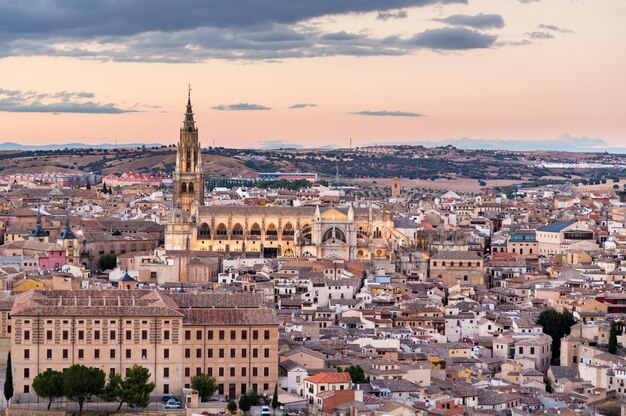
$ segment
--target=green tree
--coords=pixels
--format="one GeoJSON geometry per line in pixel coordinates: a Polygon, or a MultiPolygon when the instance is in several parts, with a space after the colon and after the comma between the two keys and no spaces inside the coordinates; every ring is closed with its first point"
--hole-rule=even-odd
{"type": "Polygon", "coordinates": [[[105,387],[105,375],[103,371],[97,368],[82,366],[84,365],[75,364],[65,370],[63,377],[63,392],[67,400],[77,402],[79,406],[79,410],[78,414],[82,415],[83,406],[85,401],[95,395],[99,395],[105,387]]]}
{"type": "Polygon", "coordinates": [[[107,194],[108,193],[108,189],[107,188],[106,183],[103,183],[102,192],[103,194],[107,194]]]}
{"type": "Polygon", "coordinates": [[[122,385],[122,378],[120,374],[116,373],[110,373],[108,382],[99,397],[106,402],[118,402],[118,407],[115,412],[119,412],[124,402],[123,398],[122,385]]]}
{"type": "Polygon", "coordinates": [[[260,399],[260,397],[256,390],[251,390],[247,393],[251,406],[255,406],[259,405],[260,399]]]}
{"type": "Polygon", "coordinates": [[[560,344],[563,337],[570,334],[571,326],[575,324],[576,321],[570,312],[566,310],[560,313],[551,308],[542,311],[538,318],[537,323],[543,327],[543,332],[551,336],[552,338],[552,347],[553,359],[560,356],[560,344]]]}
{"type": "Polygon", "coordinates": [[[87,190],[91,190],[91,184],[89,180],[88,180],[86,184],[86,188],[87,190]]]}
{"type": "Polygon", "coordinates": [[[278,398],[278,387],[276,383],[272,399],[271,405],[274,411],[280,406],[280,404],[278,398]]]}
{"type": "Polygon", "coordinates": [[[237,409],[237,404],[234,400],[230,399],[228,402],[227,406],[227,410],[231,413],[234,413],[237,409]]]}
{"type": "Polygon", "coordinates": [[[4,396],[8,402],[13,397],[14,391],[12,372],[12,367],[11,352],[9,351],[7,359],[7,364],[5,377],[4,390],[4,396]]]}
{"type": "Polygon", "coordinates": [[[367,381],[363,368],[359,365],[354,366],[350,365],[345,371],[349,373],[353,383],[364,383],[367,381]]]}
{"type": "Polygon", "coordinates": [[[617,334],[616,330],[615,321],[611,321],[610,331],[608,343],[608,352],[614,355],[617,351],[617,334]]]}
{"type": "Polygon", "coordinates": [[[114,254],[103,254],[99,259],[98,265],[101,270],[108,270],[113,269],[117,266],[117,262],[116,255],[114,254]]]}
{"type": "Polygon", "coordinates": [[[249,398],[247,395],[242,395],[239,400],[238,404],[239,408],[242,412],[247,413],[251,408],[251,406],[249,398]]]}
{"type": "Polygon", "coordinates": [[[53,401],[64,396],[63,387],[63,373],[48,368],[46,371],[37,375],[34,379],[32,385],[33,389],[38,396],[49,400],[47,408],[49,410],[53,401]]]}
{"type": "Polygon", "coordinates": [[[203,401],[209,400],[215,392],[217,388],[216,382],[214,378],[205,374],[201,374],[196,376],[192,377],[191,381],[191,385],[192,389],[196,390],[203,401]]]}
{"type": "Polygon", "coordinates": [[[109,381],[100,397],[107,402],[119,402],[116,412],[119,412],[125,402],[130,408],[144,408],[148,406],[150,395],[155,387],[154,383],[149,382],[150,374],[148,369],[139,365],[134,365],[128,369],[126,378],[122,379],[121,375],[114,373],[109,376],[109,381]]]}

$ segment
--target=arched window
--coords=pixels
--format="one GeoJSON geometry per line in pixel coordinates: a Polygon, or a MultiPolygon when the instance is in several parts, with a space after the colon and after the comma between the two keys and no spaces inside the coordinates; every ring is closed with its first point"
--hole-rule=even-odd
{"type": "Polygon", "coordinates": [[[309,224],[305,224],[304,226],[303,224],[301,231],[301,235],[302,239],[306,242],[310,243],[312,239],[312,229],[310,225],[309,224]]]}
{"type": "Polygon", "coordinates": [[[243,235],[243,228],[241,224],[240,223],[236,223],[233,228],[232,233],[234,235],[239,236],[243,235]]]}
{"type": "Polygon", "coordinates": [[[259,236],[261,235],[261,229],[258,223],[254,223],[251,228],[250,233],[250,235],[259,236]]]}
{"type": "Polygon", "coordinates": [[[268,236],[277,236],[278,232],[276,226],[272,223],[267,227],[266,234],[268,236]]]}
{"type": "Polygon", "coordinates": [[[187,185],[184,181],[183,183],[182,181],[180,189],[181,193],[186,193],[187,191],[187,185]]]}
{"type": "Polygon", "coordinates": [[[378,226],[376,228],[373,234],[373,238],[382,238],[382,233],[378,226]]]}
{"type": "Polygon", "coordinates": [[[227,234],[227,228],[225,224],[224,223],[220,223],[217,228],[216,233],[219,236],[226,236],[227,234]]]}
{"type": "Polygon", "coordinates": [[[283,228],[283,235],[286,236],[293,236],[294,234],[294,228],[292,224],[288,222],[285,225],[283,228]]]}
{"type": "Polygon", "coordinates": [[[339,228],[335,227],[329,229],[324,233],[322,241],[324,242],[334,238],[335,239],[341,241],[345,243],[346,242],[346,238],[344,233],[339,228]]]}
{"type": "Polygon", "coordinates": [[[188,192],[193,193],[194,191],[194,187],[193,182],[190,182],[188,186],[188,192]]]}
{"type": "Polygon", "coordinates": [[[206,223],[202,223],[199,228],[198,231],[198,238],[201,239],[209,239],[211,235],[210,228],[208,224],[206,223]]]}

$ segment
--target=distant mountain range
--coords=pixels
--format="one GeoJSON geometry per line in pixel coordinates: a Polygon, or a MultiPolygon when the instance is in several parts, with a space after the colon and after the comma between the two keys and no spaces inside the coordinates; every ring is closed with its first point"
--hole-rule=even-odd
{"type": "Polygon", "coordinates": [[[53,144],[43,145],[27,145],[11,142],[0,143],[0,151],[34,151],[39,150],[48,151],[68,149],[87,149],[91,148],[96,149],[131,148],[146,146],[147,147],[163,146],[159,143],[131,143],[109,144],[99,144],[95,145],[79,143],[53,144]]]}

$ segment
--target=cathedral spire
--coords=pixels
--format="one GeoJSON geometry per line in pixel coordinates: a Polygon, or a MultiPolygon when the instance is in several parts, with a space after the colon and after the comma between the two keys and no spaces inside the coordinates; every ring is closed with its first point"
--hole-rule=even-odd
{"type": "Polygon", "coordinates": [[[193,117],[194,113],[193,113],[191,101],[190,97],[191,87],[189,83],[188,88],[188,101],[186,109],[185,117],[184,121],[183,130],[189,131],[193,131],[196,129],[195,126],[194,118],[193,117]]]}

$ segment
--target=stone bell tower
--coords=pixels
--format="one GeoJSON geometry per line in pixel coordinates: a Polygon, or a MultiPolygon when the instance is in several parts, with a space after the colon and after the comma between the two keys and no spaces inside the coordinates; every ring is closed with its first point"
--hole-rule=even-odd
{"type": "Polygon", "coordinates": [[[174,174],[173,183],[174,188],[173,195],[173,204],[174,208],[180,208],[188,213],[192,203],[196,199],[202,206],[204,203],[204,174],[202,168],[202,160],[201,149],[198,138],[198,130],[195,125],[190,97],[191,88],[189,86],[188,95],[188,101],[183,125],[180,131],[180,137],[177,152],[176,169],[174,174]]]}

